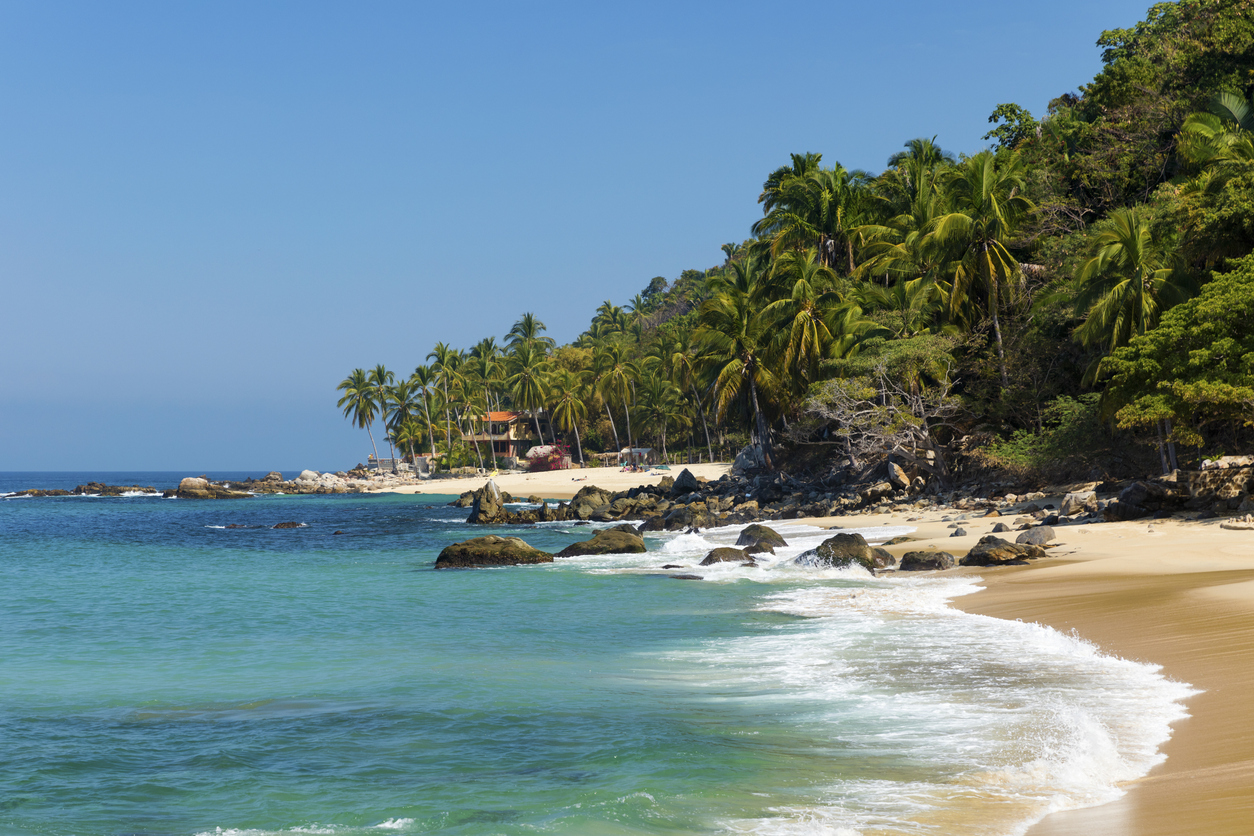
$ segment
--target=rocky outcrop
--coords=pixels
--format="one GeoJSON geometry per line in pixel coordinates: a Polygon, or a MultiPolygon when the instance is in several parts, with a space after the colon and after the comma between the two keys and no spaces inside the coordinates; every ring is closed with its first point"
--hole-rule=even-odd
{"type": "Polygon", "coordinates": [[[786,547],[788,544],[782,536],[769,527],[756,523],[748,526],[741,531],[735,546],[743,547],[747,554],[767,553],[774,554],[777,547],[786,547]]]}
{"type": "Polygon", "coordinates": [[[435,569],[456,568],[477,568],[545,563],[553,563],[553,556],[537,549],[518,538],[490,535],[448,545],[438,556],[435,565],[435,569]]]}
{"type": "Polygon", "coordinates": [[[181,480],[178,489],[171,491],[164,491],[163,496],[170,497],[204,499],[239,498],[248,498],[251,494],[244,492],[232,490],[222,484],[214,483],[203,477],[188,477],[181,480]]]}
{"type": "Polygon", "coordinates": [[[942,551],[912,551],[903,555],[897,571],[935,571],[953,568],[956,564],[956,558],[952,554],[942,551]]]}
{"type": "Polygon", "coordinates": [[[700,487],[699,483],[694,474],[693,475],[686,467],[675,480],[671,489],[672,496],[680,496],[697,491],[700,487]]]}
{"type": "Polygon", "coordinates": [[[1018,535],[1015,542],[1018,544],[1043,546],[1055,539],[1056,535],[1053,528],[1049,526],[1038,526],[1027,530],[1018,535]]]}
{"type": "Polygon", "coordinates": [[[621,526],[613,528],[598,530],[590,540],[570,544],[557,553],[554,557],[569,557],[591,555],[630,553],[642,553],[647,550],[641,535],[630,526],[621,526]]]}
{"type": "Polygon", "coordinates": [[[803,553],[793,561],[797,565],[820,568],[842,568],[854,565],[860,566],[868,571],[876,569],[874,552],[861,534],[855,533],[842,533],[826,540],[816,548],[803,553]]]}
{"type": "Polygon", "coordinates": [[[713,548],[700,563],[701,566],[707,566],[719,563],[728,562],[740,564],[753,562],[752,558],[745,550],[728,547],[713,548]]]}
{"type": "Polygon", "coordinates": [[[985,567],[1007,565],[1024,565],[1030,559],[1045,557],[1045,552],[1042,547],[1035,545],[1013,543],[991,535],[987,535],[979,540],[977,544],[959,561],[960,565],[985,567]]]}
{"type": "Polygon", "coordinates": [[[508,521],[502,493],[494,481],[489,480],[482,489],[475,492],[470,516],[466,522],[474,524],[500,524],[508,521]]]}
{"type": "Polygon", "coordinates": [[[282,522],[271,526],[272,529],[293,529],[306,527],[305,523],[290,521],[282,522]]]}

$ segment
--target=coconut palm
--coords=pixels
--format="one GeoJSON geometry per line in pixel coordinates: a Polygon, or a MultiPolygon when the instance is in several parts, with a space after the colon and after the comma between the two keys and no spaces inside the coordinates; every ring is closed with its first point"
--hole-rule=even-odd
{"type": "Polygon", "coordinates": [[[436,456],[435,443],[435,432],[431,416],[430,400],[431,394],[435,387],[437,378],[433,369],[426,365],[418,365],[409,379],[421,397],[423,409],[428,427],[428,436],[430,443],[431,457],[433,464],[436,456]]]}
{"type": "Polygon", "coordinates": [[[446,452],[451,455],[452,433],[452,412],[450,396],[451,381],[457,368],[461,361],[461,353],[443,342],[438,342],[425,359],[432,362],[432,367],[436,374],[439,385],[443,395],[444,404],[446,452]]]}
{"type": "Polygon", "coordinates": [[[855,230],[863,224],[870,196],[866,187],[869,179],[865,172],[849,171],[839,165],[829,169],[820,168],[799,176],[788,176],[781,182],[775,195],[768,202],[771,208],[751,227],[755,235],[770,237],[770,252],[775,258],[785,251],[816,249],[820,265],[830,268],[843,261],[849,273],[855,270],[854,254],[855,230]]]}
{"type": "Polygon", "coordinates": [[[974,310],[990,318],[996,346],[1003,388],[1009,385],[999,314],[1002,304],[1014,295],[1020,273],[1018,263],[1006,246],[1035,205],[1020,193],[1024,188],[1023,165],[1017,154],[1000,156],[986,149],[946,172],[945,193],[952,210],[934,220],[930,233],[936,242],[955,251],[955,267],[946,290],[950,320],[971,321],[974,310]]]}
{"type": "Polygon", "coordinates": [[[801,253],[786,253],[776,261],[771,279],[772,295],[780,297],[762,307],[761,315],[775,328],[775,350],[782,359],[782,368],[788,369],[796,391],[803,392],[816,379],[819,361],[825,356],[834,339],[831,323],[839,321],[840,309],[851,306],[836,289],[836,276],[830,269],[820,264],[815,249],[801,253]]]}
{"type": "Polygon", "coordinates": [[[773,333],[769,321],[763,316],[756,300],[766,279],[757,257],[751,256],[732,264],[729,274],[710,280],[714,295],[703,303],[699,313],[700,329],[698,336],[704,365],[713,379],[714,396],[718,414],[723,415],[731,403],[742,397],[747,397],[754,440],[761,447],[767,468],[773,468],[770,438],[762,403],[764,396],[778,389],[777,378],[767,363],[768,347],[773,333]]]}
{"type": "Polygon", "coordinates": [[[506,381],[515,405],[531,413],[536,432],[541,444],[546,443],[538,421],[537,411],[545,404],[549,366],[547,358],[534,344],[521,340],[507,357],[506,366],[507,377],[506,381]]]}
{"type": "Polygon", "coordinates": [[[698,348],[695,344],[692,331],[686,329],[677,334],[670,346],[671,356],[669,364],[672,381],[678,386],[691,392],[693,403],[701,420],[710,462],[714,460],[703,398],[697,388],[699,359],[697,355],[698,348]]]}
{"type": "Polygon", "coordinates": [[[513,349],[523,344],[539,347],[543,351],[555,346],[555,342],[552,338],[541,336],[546,329],[545,324],[537,319],[534,313],[526,312],[512,327],[507,336],[506,343],[509,348],[513,349]]]}
{"type": "Polygon", "coordinates": [[[337,390],[346,393],[337,401],[337,406],[343,408],[345,417],[350,418],[355,425],[367,430],[374,452],[377,471],[379,466],[378,453],[370,427],[378,411],[377,391],[364,369],[355,369],[337,386],[337,390]]]}
{"type": "Polygon", "coordinates": [[[574,432],[576,440],[579,463],[584,464],[578,424],[587,418],[587,408],[582,396],[583,382],[578,375],[568,370],[562,369],[556,372],[551,381],[551,388],[554,398],[551,415],[556,426],[567,432],[574,432]]]}
{"type": "Polygon", "coordinates": [[[633,386],[640,377],[640,370],[638,365],[628,357],[623,345],[611,342],[603,345],[599,353],[594,354],[594,371],[596,375],[598,391],[606,402],[607,414],[610,401],[616,401],[622,406],[625,419],[629,447],[635,446],[630,417],[630,410],[633,397],[633,386]]]}
{"type": "MultiPolygon", "coordinates": [[[[375,391],[375,401],[377,410],[381,416],[386,416],[387,407],[390,386],[394,383],[395,378],[393,373],[387,369],[382,363],[368,372],[368,378],[375,391]]],[[[389,455],[393,462],[395,461],[395,452],[389,439],[389,455]]]]}
{"type": "Polygon", "coordinates": [[[641,380],[638,394],[637,415],[641,424],[649,427],[659,434],[663,460],[667,454],[667,431],[670,426],[683,427],[687,421],[680,391],[668,380],[659,376],[649,376],[641,380]]]}
{"type": "Polygon", "coordinates": [[[1180,260],[1175,252],[1155,231],[1142,209],[1123,208],[1113,211],[1104,227],[1094,237],[1089,256],[1076,275],[1080,288],[1075,300],[1077,309],[1087,311],[1085,321],[1076,331],[1077,338],[1087,347],[1097,347],[1108,353],[1156,326],[1163,312],[1172,306],[1189,298],[1193,289],[1192,283],[1180,268],[1180,260]]]}

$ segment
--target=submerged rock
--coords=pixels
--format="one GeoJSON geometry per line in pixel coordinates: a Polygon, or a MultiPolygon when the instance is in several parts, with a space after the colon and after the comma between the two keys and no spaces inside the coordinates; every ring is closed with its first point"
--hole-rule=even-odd
{"type": "Polygon", "coordinates": [[[555,557],[569,557],[591,555],[626,553],[642,553],[647,550],[642,537],[632,526],[625,525],[597,531],[590,540],[570,544],[556,554],[555,557]]]}
{"type": "Polygon", "coordinates": [[[743,563],[747,561],[752,562],[750,557],[746,550],[728,547],[713,548],[700,563],[701,566],[707,566],[723,562],[743,563]]]}
{"type": "Polygon", "coordinates": [[[306,527],[305,523],[290,521],[282,522],[271,526],[272,529],[292,529],[306,527]]]}
{"type": "Polygon", "coordinates": [[[746,554],[767,553],[774,554],[775,547],[786,547],[788,544],[782,536],[769,527],[756,523],[748,526],[741,531],[735,546],[743,547],[746,554]]]}
{"type": "Polygon", "coordinates": [[[452,568],[474,568],[545,563],[553,563],[553,556],[531,546],[519,538],[490,535],[452,544],[440,552],[435,564],[435,569],[452,568]]]}
{"type": "Polygon", "coordinates": [[[853,565],[857,565],[871,572],[875,569],[875,556],[872,549],[860,533],[840,533],[826,540],[816,548],[803,553],[793,561],[797,565],[825,568],[841,568],[853,565]]]}

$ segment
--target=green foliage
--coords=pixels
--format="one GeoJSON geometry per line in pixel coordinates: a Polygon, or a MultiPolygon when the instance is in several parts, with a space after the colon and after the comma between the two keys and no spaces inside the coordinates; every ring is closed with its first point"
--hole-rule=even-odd
{"type": "Polygon", "coordinates": [[[1038,124],[1027,109],[1013,103],[1004,103],[998,105],[989,117],[988,122],[997,126],[982,137],[995,140],[1000,148],[1013,149],[1026,139],[1037,136],[1038,124]]]}
{"type": "Polygon", "coordinates": [[[1099,407],[1100,396],[1096,393],[1087,393],[1076,398],[1064,395],[1050,401],[1043,409],[1043,427],[1036,431],[1025,429],[1014,431],[1009,438],[999,440],[983,448],[984,457],[998,467],[1022,473],[1032,472],[1041,475],[1057,474],[1087,462],[1108,443],[1103,431],[1099,407]]]}
{"type": "Polygon", "coordinates": [[[1200,431],[1207,423],[1219,421],[1254,425],[1254,285],[1254,255],[1233,262],[1233,270],[1216,275],[1195,298],[1173,308],[1163,318],[1159,326],[1114,353],[1104,366],[1111,378],[1104,407],[1124,427],[1151,426],[1160,421],[1172,420],[1174,440],[1199,446],[1204,439],[1200,431]]]}

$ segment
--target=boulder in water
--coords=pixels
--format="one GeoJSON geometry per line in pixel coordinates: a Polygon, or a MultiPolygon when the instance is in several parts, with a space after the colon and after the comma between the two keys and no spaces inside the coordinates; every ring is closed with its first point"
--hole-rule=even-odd
{"type": "Polygon", "coordinates": [[[740,532],[736,545],[744,548],[746,554],[767,553],[774,554],[775,547],[784,547],[788,545],[782,536],[769,527],[756,523],[748,526],[740,532]]]}
{"type": "Polygon", "coordinates": [[[440,552],[434,568],[475,568],[545,563],[553,563],[553,556],[537,549],[518,538],[490,535],[452,544],[440,552]]]}
{"type": "Polygon", "coordinates": [[[628,553],[644,553],[646,549],[642,536],[630,526],[625,525],[597,531],[590,540],[570,544],[553,556],[558,557],[572,557],[577,556],[628,553]]]}
{"type": "Polygon", "coordinates": [[[822,568],[840,568],[857,565],[869,571],[876,569],[873,550],[860,533],[840,533],[826,540],[815,549],[810,550],[797,557],[793,562],[798,565],[822,568]]]}
{"type": "Polygon", "coordinates": [[[700,563],[702,567],[724,562],[731,562],[740,564],[752,560],[745,550],[728,547],[713,548],[700,563]]]}

